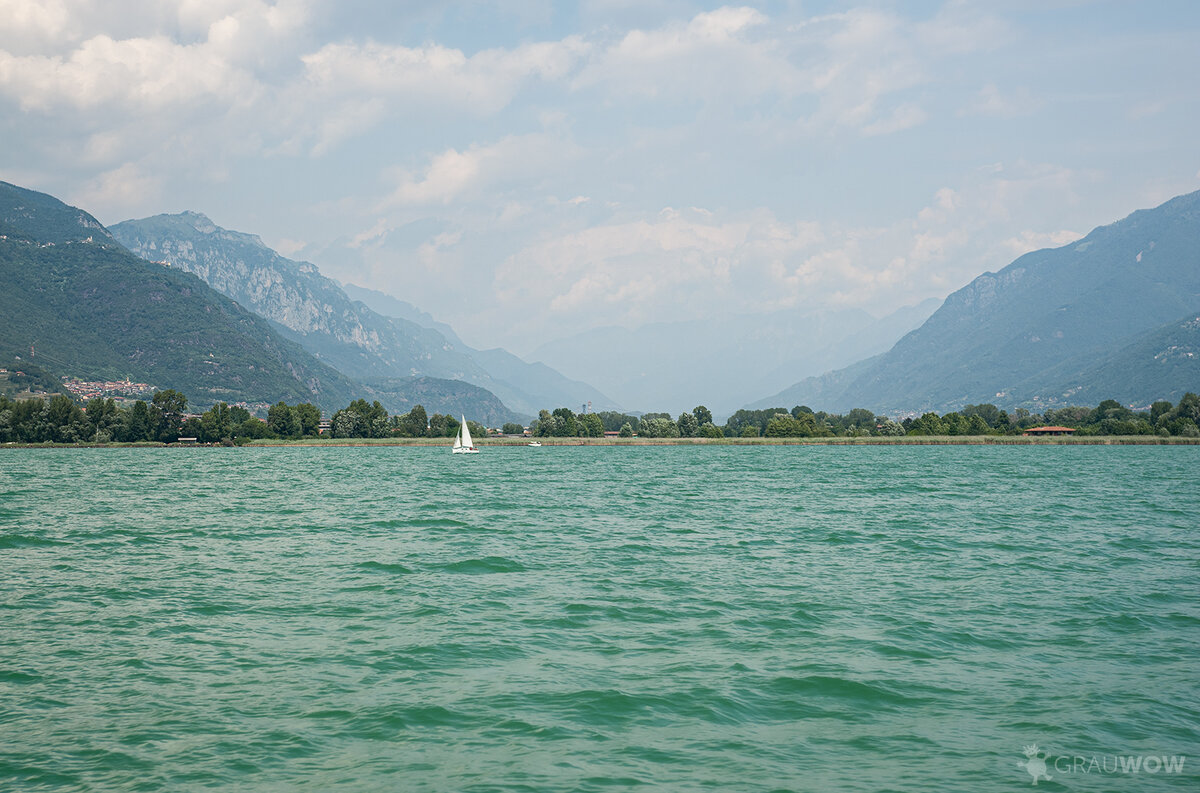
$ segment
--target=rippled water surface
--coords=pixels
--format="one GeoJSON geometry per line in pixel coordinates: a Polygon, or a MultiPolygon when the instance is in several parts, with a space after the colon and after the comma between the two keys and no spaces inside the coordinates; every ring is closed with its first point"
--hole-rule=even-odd
{"type": "Polygon", "coordinates": [[[1200,447],[1022,447],[489,448],[467,460],[430,448],[34,450],[0,452],[0,790],[278,791],[1015,790],[1030,786],[1021,749],[1036,741],[1052,775],[1038,790],[1197,790],[1200,780],[1200,447]],[[1054,770],[1059,757],[1188,756],[1182,773],[1054,770]]]}

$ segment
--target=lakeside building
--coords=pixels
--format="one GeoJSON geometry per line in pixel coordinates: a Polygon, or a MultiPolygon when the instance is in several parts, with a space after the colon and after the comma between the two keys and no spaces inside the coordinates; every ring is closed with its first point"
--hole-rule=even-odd
{"type": "Polygon", "coordinates": [[[1026,436],[1047,436],[1072,435],[1076,432],[1075,428],[1056,426],[1042,426],[1027,429],[1022,434],[1026,436]]]}

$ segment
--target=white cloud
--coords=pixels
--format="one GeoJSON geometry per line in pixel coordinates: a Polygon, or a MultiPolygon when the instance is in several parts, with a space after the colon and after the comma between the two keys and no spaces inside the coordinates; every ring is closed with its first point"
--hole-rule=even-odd
{"type": "Polygon", "coordinates": [[[863,127],[861,131],[864,136],[885,135],[905,130],[922,124],[929,116],[919,107],[910,103],[904,103],[893,110],[890,116],[875,121],[863,127]]]}
{"type": "Polygon", "coordinates": [[[764,13],[745,7],[727,7],[700,13],[686,21],[672,21],[657,29],[633,29],[610,45],[597,48],[572,85],[576,91],[597,90],[615,107],[650,99],[670,103],[693,100],[745,104],[770,96],[793,96],[798,92],[801,75],[789,61],[788,53],[764,13]]]}
{"type": "Polygon", "coordinates": [[[460,230],[439,233],[432,239],[422,244],[417,251],[417,257],[428,270],[436,271],[441,257],[444,252],[457,246],[462,239],[464,233],[460,230]]]}
{"type": "Polygon", "coordinates": [[[404,172],[399,175],[397,187],[385,202],[385,206],[447,205],[453,201],[476,198],[484,188],[511,181],[520,182],[536,179],[575,155],[576,149],[571,144],[546,134],[536,133],[528,135],[507,137],[493,144],[471,146],[464,150],[448,149],[432,157],[427,167],[420,173],[404,172]]]}
{"type": "Polygon", "coordinates": [[[961,111],[960,115],[975,115],[999,118],[1010,118],[1031,114],[1041,107],[1041,101],[1034,98],[1028,89],[1022,87],[1007,93],[1001,91],[995,83],[988,83],[980,89],[971,103],[961,111]]]}
{"type": "Polygon", "coordinates": [[[524,81],[535,78],[556,79],[566,75],[589,47],[579,36],[570,36],[561,41],[524,44],[512,49],[490,49],[468,56],[461,50],[436,44],[410,47],[368,42],[361,44],[350,42],[328,44],[303,57],[306,78],[312,89],[322,94],[343,97],[363,94],[391,96],[395,101],[451,107],[470,114],[492,114],[508,104],[524,81]]]}
{"type": "Polygon", "coordinates": [[[98,35],[84,42],[66,58],[55,56],[14,56],[0,51],[0,91],[16,99],[24,110],[48,111],[59,105],[85,110],[117,105],[134,111],[157,112],[211,98],[218,98],[229,103],[243,101],[256,91],[255,82],[249,75],[233,67],[202,46],[181,46],[164,37],[115,40],[106,35],[98,35]]]}
{"type": "Polygon", "coordinates": [[[884,225],[843,226],[782,219],[766,208],[736,214],[721,210],[663,208],[653,215],[612,220],[583,228],[560,227],[511,252],[495,272],[493,287],[495,302],[478,321],[493,322],[528,304],[546,308],[540,319],[552,327],[581,329],[597,324],[634,325],[650,321],[702,318],[725,311],[748,312],[808,304],[836,303],[881,311],[932,296],[943,297],[987,269],[998,269],[1029,249],[1066,243],[1080,236],[1072,231],[1037,229],[1012,237],[1013,223],[1037,222],[1047,207],[1068,200],[1083,176],[1057,168],[1016,163],[1000,173],[983,174],[971,182],[936,190],[928,203],[909,216],[884,225]]]}
{"type": "Polygon", "coordinates": [[[656,218],[631,220],[549,235],[509,256],[497,271],[495,281],[501,300],[522,302],[534,300],[562,318],[617,312],[624,319],[663,318],[662,314],[685,314],[743,294],[745,286],[762,286],[764,266],[783,261],[821,240],[822,230],[815,223],[787,224],[778,222],[769,212],[759,211],[743,217],[720,219],[705,211],[667,209],[661,210],[656,218]]]}
{"type": "Polygon", "coordinates": [[[978,4],[960,0],[950,0],[943,4],[937,13],[931,19],[914,23],[913,27],[915,43],[919,48],[949,55],[966,55],[994,50],[1014,38],[1015,32],[1010,24],[989,12],[985,4],[978,4]]]}
{"type": "Polygon", "coordinates": [[[135,163],[127,163],[100,174],[82,185],[70,198],[72,204],[83,207],[103,206],[111,213],[117,213],[146,205],[148,201],[153,202],[161,199],[162,189],[161,181],[157,176],[145,172],[135,163]]]}
{"type": "Polygon", "coordinates": [[[42,0],[38,3],[27,0],[0,0],[0,18],[4,21],[0,28],[0,49],[10,52],[39,48],[66,36],[71,20],[71,15],[64,0],[42,0]]]}

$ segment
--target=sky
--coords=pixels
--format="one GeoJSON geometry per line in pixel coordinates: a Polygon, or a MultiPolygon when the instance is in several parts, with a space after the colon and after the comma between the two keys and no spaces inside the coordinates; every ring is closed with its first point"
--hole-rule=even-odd
{"type": "Polygon", "coordinates": [[[543,342],[595,328],[776,311],[855,307],[877,314],[950,292],[1034,249],[1065,244],[1101,225],[1200,186],[1200,4],[1192,2],[1003,2],[771,2],[725,5],[674,0],[520,0],[443,3],[348,0],[0,0],[0,179],[55,195],[109,223],[166,212],[201,211],[222,227],[255,234],[284,255],[313,262],[328,276],[391,293],[450,323],[469,345],[527,352],[543,342]]]}

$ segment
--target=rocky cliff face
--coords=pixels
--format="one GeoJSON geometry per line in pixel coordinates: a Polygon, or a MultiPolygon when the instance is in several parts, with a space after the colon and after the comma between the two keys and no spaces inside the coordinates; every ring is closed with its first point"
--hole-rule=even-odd
{"type": "Polygon", "coordinates": [[[339,341],[370,351],[381,348],[380,319],[363,311],[347,298],[336,283],[320,275],[314,265],[286,260],[264,245],[258,236],[220,229],[201,213],[185,212],[176,216],[160,216],[143,221],[116,225],[118,239],[137,255],[194,273],[213,287],[265,317],[299,334],[328,334],[339,341]]]}
{"type": "Polygon", "coordinates": [[[288,260],[266,246],[258,236],[222,229],[201,213],[188,212],[123,222],[110,228],[117,240],[142,258],[194,273],[213,287],[276,325],[313,354],[351,377],[366,379],[389,377],[428,377],[464,381],[495,393],[508,407],[523,414],[536,414],[539,409],[594,399],[595,390],[509,356],[498,356],[501,372],[479,359],[494,352],[482,353],[450,341],[438,330],[398,317],[384,315],[353,299],[334,281],[321,275],[313,264],[288,260]],[[562,401],[562,393],[569,394],[570,401],[562,401]]]}

